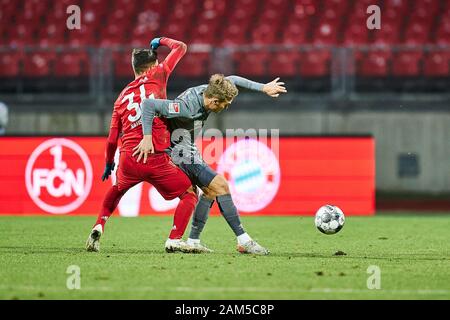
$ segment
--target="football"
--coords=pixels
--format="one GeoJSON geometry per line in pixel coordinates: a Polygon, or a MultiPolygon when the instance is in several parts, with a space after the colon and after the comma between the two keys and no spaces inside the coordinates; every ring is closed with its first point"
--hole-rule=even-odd
{"type": "Polygon", "coordinates": [[[344,225],[345,221],[344,213],[341,209],[336,206],[332,205],[325,205],[318,209],[315,216],[315,224],[318,230],[325,234],[334,234],[340,231],[344,225]]]}

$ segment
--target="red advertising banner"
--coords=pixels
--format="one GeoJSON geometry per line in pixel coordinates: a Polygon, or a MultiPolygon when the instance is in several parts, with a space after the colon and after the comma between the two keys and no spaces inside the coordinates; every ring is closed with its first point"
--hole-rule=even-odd
{"type": "MultiPolygon", "coordinates": [[[[242,214],[279,215],[311,215],[324,204],[338,205],[347,215],[372,215],[375,211],[375,148],[374,139],[370,137],[283,137],[274,142],[269,139],[205,139],[199,142],[206,161],[229,181],[231,192],[237,207],[242,214]]],[[[0,214],[38,214],[57,215],[96,214],[99,210],[105,193],[114,182],[114,178],[102,183],[101,178],[104,168],[104,151],[106,139],[102,137],[1,137],[0,142],[0,214]]],[[[172,214],[179,200],[165,201],[150,184],[139,184],[128,191],[120,203],[117,210],[120,215],[129,216],[152,214],[172,214]]],[[[212,212],[218,214],[218,209],[214,208],[212,212]]]]}

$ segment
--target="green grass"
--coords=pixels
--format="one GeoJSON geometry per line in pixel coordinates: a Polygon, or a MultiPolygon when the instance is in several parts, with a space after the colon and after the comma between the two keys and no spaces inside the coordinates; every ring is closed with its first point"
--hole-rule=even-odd
{"type": "Polygon", "coordinates": [[[313,217],[243,217],[244,224],[251,235],[273,252],[268,256],[239,255],[235,250],[235,239],[222,217],[210,217],[202,239],[216,252],[209,255],[166,254],[163,247],[171,225],[171,217],[112,218],[108,222],[99,253],[84,252],[84,244],[95,217],[0,217],[0,299],[303,299],[450,299],[450,254],[449,239],[450,215],[424,216],[381,216],[374,217],[347,217],[346,225],[339,234],[328,236],[318,232],[313,225],[313,217]],[[67,290],[67,267],[75,264],[81,269],[81,290],[67,290]],[[381,290],[369,290],[366,285],[369,275],[366,270],[372,264],[381,269],[381,290]],[[339,250],[347,254],[339,256],[333,255],[339,250]]]}

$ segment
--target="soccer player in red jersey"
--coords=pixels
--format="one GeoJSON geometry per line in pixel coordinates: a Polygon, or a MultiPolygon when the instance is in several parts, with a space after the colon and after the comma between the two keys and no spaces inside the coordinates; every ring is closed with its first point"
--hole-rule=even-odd
{"type": "Polygon", "coordinates": [[[132,63],[135,76],[135,80],[127,85],[115,102],[106,149],[106,165],[102,180],[106,181],[115,167],[114,158],[120,133],[122,142],[116,184],[110,188],[106,195],[100,212],[85,246],[88,251],[99,251],[100,244],[99,240],[104,231],[105,223],[114,211],[123,195],[131,188],[141,182],[146,181],[152,184],[167,201],[179,197],[180,201],[175,211],[174,217],[173,228],[165,245],[168,252],[183,250],[185,244],[181,238],[185,230],[198,199],[189,179],[171,160],[164,150],[170,146],[170,135],[165,118],[155,117],[152,134],[155,153],[151,155],[146,163],[138,163],[132,156],[132,148],[143,139],[141,113],[141,102],[146,98],[167,99],[166,87],[169,76],[188,48],[184,43],[168,38],[154,38],[151,42],[151,49],[134,49],[132,55],[132,63]],[[162,63],[158,63],[156,50],[161,44],[169,47],[171,51],[162,63]]]}

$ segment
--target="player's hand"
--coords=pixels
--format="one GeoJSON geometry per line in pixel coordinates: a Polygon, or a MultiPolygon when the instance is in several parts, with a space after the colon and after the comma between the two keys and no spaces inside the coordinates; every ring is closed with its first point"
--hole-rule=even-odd
{"type": "Polygon", "coordinates": [[[134,151],[132,155],[133,157],[137,155],[137,162],[139,162],[143,157],[144,163],[146,163],[148,156],[148,154],[154,153],[154,147],[152,141],[152,136],[150,135],[144,135],[144,137],[141,141],[137,146],[133,148],[133,152],[134,151]]]}
{"type": "Polygon", "coordinates": [[[284,86],[285,83],[284,82],[280,82],[277,80],[281,79],[279,77],[268,83],[263,86],[263,92],[272,97],[277,97],[281,94],[279,93],[286,93],[287,91],[285,87],[284,86]]]}
{"type": "Polygon", "coordinates": [[[160,43],[161,37],[157,37],[159,38],[153,38],[155,39],[151,40],[150,44],[150,48],[153,50],[157,50],[157,49],[160,45],[160,43]]]}
{"type": "Polygon", "coordinates": [[[113,162],[111,163],[106,163],[103,175],[102,176],[102,181],[104,181],[108,179],[114,169],[115,165],[115,163],[113,162]]]}

